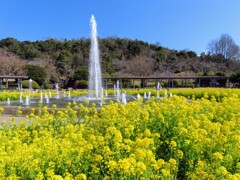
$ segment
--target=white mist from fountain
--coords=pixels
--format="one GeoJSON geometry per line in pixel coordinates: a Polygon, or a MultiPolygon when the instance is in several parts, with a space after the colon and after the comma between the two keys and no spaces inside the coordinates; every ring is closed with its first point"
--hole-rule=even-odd
{"type": "Polygon", "coordinates": [[[102,84],[101,71],[100,62],[99,51],[97,33],[97,24],[94,16],[92,14],[90,22],[91,28],[91,40],[90,57],[89,76],[89,96],[91,97],[100,98],[102,94],[102,84]]]}

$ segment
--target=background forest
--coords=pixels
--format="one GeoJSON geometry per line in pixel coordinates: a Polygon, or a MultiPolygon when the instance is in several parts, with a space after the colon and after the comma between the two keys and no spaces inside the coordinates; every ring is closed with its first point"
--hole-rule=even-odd
{"type": "MultiPolygon", "coordinates": [[[[99,39],[99,43],[101,55],[102,72],[104,76],[175,76],[204,75],[223,75],[232,77],[232,81],[240,81],[239,74],[240,67],[239,54],[239,47],[234,44],[230,48],[232,53],[235,47],[235,55],[223,54],[218,46],[224,38],[229,38],[232,40],[230,36],[226,35],[222,35],[219,40],[209,42],[209,53],[203,53],[197,56],[196,52],[189,50],[183,50],[179,51],[166,48],[157,43],[153,44],[138,40],[122,39],[114,37],[99,39]]],[[[88,68],[90,40],[83,38],[79,40],[63,40],[49,39],[42,41],[34,41],[36,42],[25,41],[21,42],[13,38],[7,38],[0,41],[0,75],[27,75],[38,83],[42,88],[47,88],[56,82],[63,82],[63,85],[68,85],[73,86],[74,82],[78,81],[86,85],[88,78],[88,68]]]]}

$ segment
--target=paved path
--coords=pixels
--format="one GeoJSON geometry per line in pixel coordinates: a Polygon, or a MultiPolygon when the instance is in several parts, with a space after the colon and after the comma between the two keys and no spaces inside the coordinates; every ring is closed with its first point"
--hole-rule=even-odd
{"type": "Polygon", "coordinates": [[[17,125],[18,123],[19,125],[20,120],[24,120],[27,118],[24,116],[17,116],[6,114],[1,114],[0,117],[0,123],[1,125],[2,121],[6,121],[6,123],[9,123],[10,122],[13,117],[14,119],[17,125]]]}

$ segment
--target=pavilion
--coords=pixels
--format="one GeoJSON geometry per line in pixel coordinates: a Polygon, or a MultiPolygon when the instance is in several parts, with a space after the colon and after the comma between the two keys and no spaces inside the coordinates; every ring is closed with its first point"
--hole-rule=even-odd
{"type": "Polygon", "coordinates": [[[15,88],[20,90],[21,88],[22,90],[22,80],[27,79],[29,78],[26,76],[14,76],[2,75],[4,76],[0,76],[0,89],[3,89],[3,85],[5,85],[5,88],[8,89],[15,89],[15,88]]]}

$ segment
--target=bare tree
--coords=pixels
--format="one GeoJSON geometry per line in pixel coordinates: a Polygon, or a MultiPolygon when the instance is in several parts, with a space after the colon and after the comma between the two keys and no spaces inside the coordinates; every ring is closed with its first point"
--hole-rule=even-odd
{"type": "Polygon", "coordinates": [[[151,58],[146,57],[142,56],[137,56],[133,58],[129,63],[126,70],[127,70],[128,73],[133,75],[136,76],[148,76],[153,74],[154,60],[151,58]]]}
{"type": "Polygon", "coordinates": [[[219,39],[213,40],[208,44],[208,47],[210,54],[214,55],[218,55],[221,54],[226,59],[235,60],[239,59],[240,55],[240,49],[238,45],[236,44],[231,36],[227,34],[222,34],[219,39]]]}
{"type": "Polygon", "coordinates": [[[25,75],[24,66],[26,65],[25,61],[21,59],[17,56],[9,52],[8,52],[4,49],[0,49],[0,74],[3,75],[25,75]]]}

